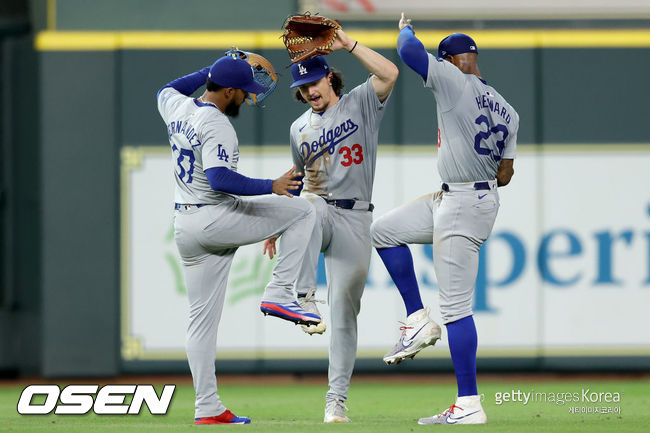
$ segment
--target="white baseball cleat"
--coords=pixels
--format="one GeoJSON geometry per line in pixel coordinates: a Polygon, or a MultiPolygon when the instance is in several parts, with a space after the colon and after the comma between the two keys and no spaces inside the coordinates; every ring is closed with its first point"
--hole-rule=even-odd
{"type": "Polygon", "coordinates": [[[457,397],[456,403],[451,405],[448,409],[441,413],[433,416],[419,419],[417,423],[423,425],[430,424],[485,424],[488,420],[480,402],[481,398],[478,394],[470,396],[457,397]]]}
{"type": "Polygon", "coordinates": [[[321,318],[321,322],[315,325],[302,325],[301,327],[304,332],[311,335],[316,334],[323,334],[326,329],[326,324],[322,318],[322,316],[319,311],[316,303],[325,303],[325,301],[316,299],[315,296],[316,288],[311,288],[304,297],[300,296],[299,295],[297,299],[299,304],[306,312],[314,314],[321,318]]]}
{"type": "Polygon", "coordinates": [[[384,362],[388,364],[398,364],[403,360],[407,358],[413,358],[419,351],[428,346],[433,345],[441,338],[441,327],[431,319],[426,309],[420,309],[407,317],[406,323],[400,322],[403,326],[400,327],[402,334],[399,340],[393,348],[383,358],[384,362]]]}
{"type": "Polygon", "coordinates": [[[344,412],[349,410],[348,409],[343,401],[333,400],[326,403],[324,419],[324,423],[347,423],[351,422],[351,421],[344,412]]]}

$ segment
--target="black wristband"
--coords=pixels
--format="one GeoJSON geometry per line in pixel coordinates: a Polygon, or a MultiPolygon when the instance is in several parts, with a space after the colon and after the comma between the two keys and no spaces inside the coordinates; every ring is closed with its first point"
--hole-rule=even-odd
{"type": "Polygon", "coordinates": [[[352,49],[348,51],[350,52],[348,53],[352,53],[352,51],[356,48],[358,41],[355,41],[355,43],[352,49]]]}

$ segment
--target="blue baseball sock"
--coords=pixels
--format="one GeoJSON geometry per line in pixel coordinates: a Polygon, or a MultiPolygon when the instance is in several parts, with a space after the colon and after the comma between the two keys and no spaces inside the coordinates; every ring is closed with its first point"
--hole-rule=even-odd
{"type": "Polygon", "coordinates": [[[473,316],[469,316],[446,325],[451,356],[457,380],[458,390],[458,396],[477,395],[476,363],[477,341],[477,334],[473,316]]]}
{"type": "Polygon", "coordinates": [[[394,247],[379,249],[377,251],[400,293],[402,297],[407,311],[407,316],[423,308],[422,302],[417,281],[415,274],[412,256],[408,246],[404,245],[394,247]]]}

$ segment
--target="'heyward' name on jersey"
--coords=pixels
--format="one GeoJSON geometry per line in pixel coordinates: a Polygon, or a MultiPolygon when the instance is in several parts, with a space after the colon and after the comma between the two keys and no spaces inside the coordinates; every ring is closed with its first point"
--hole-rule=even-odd
{"type": "Polygon", "coordinates": [[[465,74],[452,63],[429,55],[428,77],[424,85],[433,91],[436,102],[439,132],[438,139],[438,171],[443,182],[454,183],[485,181],[495,179],[501,159],[514,159],[516,155],[516,144],[519,125],[519,115],[511,104],[482,78],[472,74],[465,74]]]}
{"type": "Polygon", "coordinates": [[[475,98],[477,105],[479,110],[486,108],[502,117],[507,124],[510,124],[511,116],[506,107],[504,106],[500,106],[499,102],[493,99],[495,95],[491,91],[486,91],[485,94],[480,95],[475,98]]]}

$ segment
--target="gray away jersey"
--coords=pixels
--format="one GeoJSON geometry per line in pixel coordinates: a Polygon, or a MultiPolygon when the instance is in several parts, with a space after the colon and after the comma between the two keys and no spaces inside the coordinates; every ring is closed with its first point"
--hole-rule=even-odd
{"type": "Polygon", "coordinates": [[[429,62],[428,76],[425,86],[432,89],[437,104],[438,136],[438,170],[443,182],[471,182],[495,179],[499,163],[503,159],[514,159],[516,155],[516,139],[519,126],[519,116],[513,107],[495,90],[475,75],[462,73],[455,65],[428,54],[429,62]]]}
{"type": "Polygon", "coordinates": [[[158,109],[167,127],[167,131],[172,152],[172,160],[175,183],[175,202],[182,204],[214,204],[232,195],[212,190],[204,171],[214,167],[226,167],[236,172],[239,156],[238,141],[235,131],[228,118],[215,105],[200,103],[195,99],[184,95],[169,86],[162,90],[158,97],[158,109]]]}
{"type": "Polygon", "coordinates": [[[347,94],[342,95],[338,103],[321,115],[308,110],[292,123],[290,130],[290,138],[293,160],[298,170],[304,173],[304,191],[316,194],[328,199],[355,199],[371,202],[377,152],[379,127],[388,98],[383,103],[379,101],[369,78],[366,82],[354,88],[347,94]]]}

